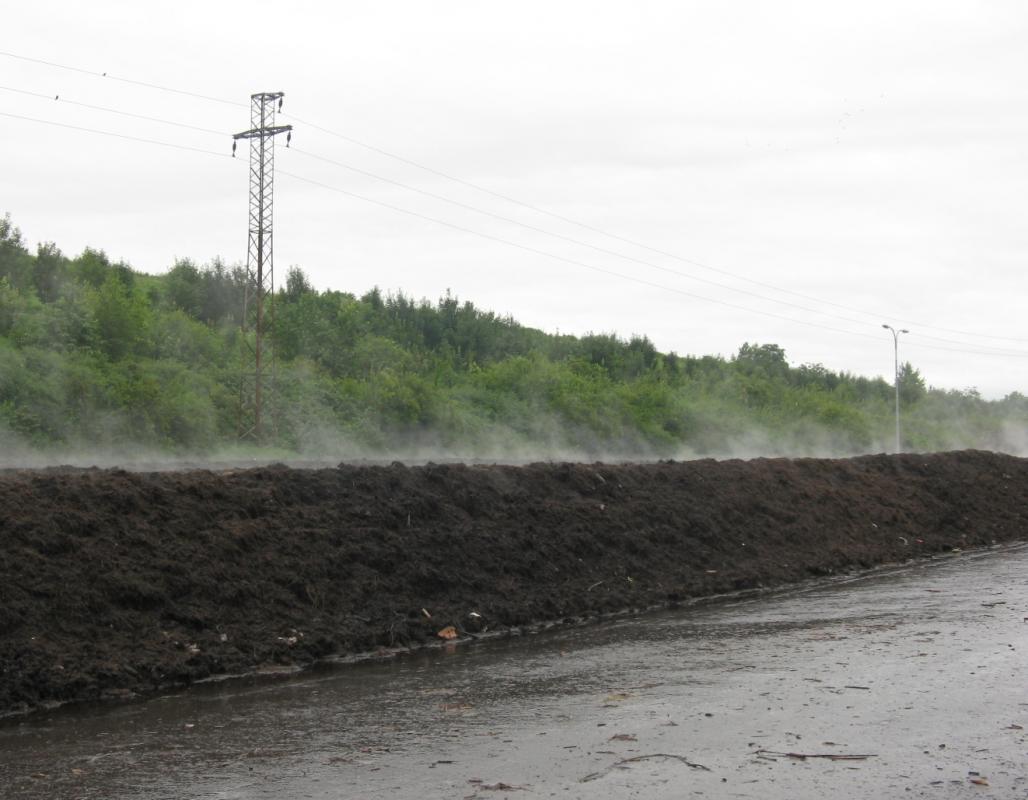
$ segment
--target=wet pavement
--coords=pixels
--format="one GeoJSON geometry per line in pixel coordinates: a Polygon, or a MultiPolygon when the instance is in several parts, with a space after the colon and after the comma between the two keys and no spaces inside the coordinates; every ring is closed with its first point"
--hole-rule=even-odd
{"type": "Polygon", "coordinates": [[[951,558],[771,595],[451,648],[280,679],[238,680],[130,705],[65,709],[0,723],[0,797],[7,798],[520,798],[759,798],[763,800],[839,797],[1028,798],[1028,546],[951,558]]]}

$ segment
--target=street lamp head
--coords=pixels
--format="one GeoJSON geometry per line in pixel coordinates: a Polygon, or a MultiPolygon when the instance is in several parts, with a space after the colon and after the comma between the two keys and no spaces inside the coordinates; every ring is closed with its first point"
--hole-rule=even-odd
{"type": "Polygon", "coordinates": [[[890,329],[891,327],[890,325],[886,324],[882,324],[882,327],[885,329],[890,329]]]}
{"type": "Polygon", "coordinates": [[[906,334],[910,332],[909,330],[905,329],[901,329],[900,332],[906,334]]]}

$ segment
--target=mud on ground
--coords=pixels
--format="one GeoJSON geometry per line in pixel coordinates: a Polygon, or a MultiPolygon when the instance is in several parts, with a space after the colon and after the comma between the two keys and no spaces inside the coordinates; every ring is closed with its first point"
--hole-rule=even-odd
{"type": "Polygon", "coordinates": [[[238,471],[152,472],[65,468],[0,471],[0,714],[56,702],[145,694],[220,674],[245,672],[260,666],[306,664],[327,656],[430,642],[448,625],[465,635],[665,603],[1022,538],[1028,533],[1028,459],[970,451],[931,455],[873,456],[844,460],[699,461],[637,465],[538,464],[525,466],[351,466],[313,470],[276,466],[238,471]]]}

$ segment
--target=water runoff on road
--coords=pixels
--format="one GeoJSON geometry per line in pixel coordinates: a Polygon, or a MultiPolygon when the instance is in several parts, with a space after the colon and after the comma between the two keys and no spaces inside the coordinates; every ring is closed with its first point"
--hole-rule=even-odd
{"type": "Polygon", "coordinates": [[[144,702],[63,709],[0,723],[0,795],[6,798],[218,798],[390,798],[759,798],[763,800],[837,797],[1028,798],[1028,546],[959,555],[764,595],[414,654],[277,679],[255,678],[202,686],[144,702]]]}

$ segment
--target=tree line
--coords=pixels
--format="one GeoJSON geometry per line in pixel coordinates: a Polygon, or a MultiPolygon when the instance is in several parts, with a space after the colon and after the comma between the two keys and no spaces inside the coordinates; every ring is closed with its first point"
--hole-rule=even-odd
{"type": "MultiPolygon", "coordinates": [[[[285,453],[364,454],[421,451],[487,457],[573,455],[658,456],[749,454],[849,454],[881,449],[892,440],[893,386],[882,379],[832,371],[819,364],[790,365],[781,346],[745,342],[732,357],[662,354],[646,336],[621,337],[600,333],[581,337],[543,333],[448,294],[434,302],[374,289],[361,295],[313,288],[301,269],[291,268],[275,294],[272,339],[276,362],[269,445],[285,453]]],[[[246,275],[243,267],[180,260],[161,276],[141,273],[93,248],[69,258],[50,242],[30,250],[9,216],[0,220],[0,441],[41,448],[143,447],[168,452],[211,453],[236,443],[242,352],[246,345],[240,324],[246,275]]],[[[975,392],[929,388],[917,369],[907,362],[899,375],[906,447],[917,451],[967,447],[1018,450],[1028,429],[1028,399],[1016,391],[1000,401],[986,401],[975,392]]]]}

